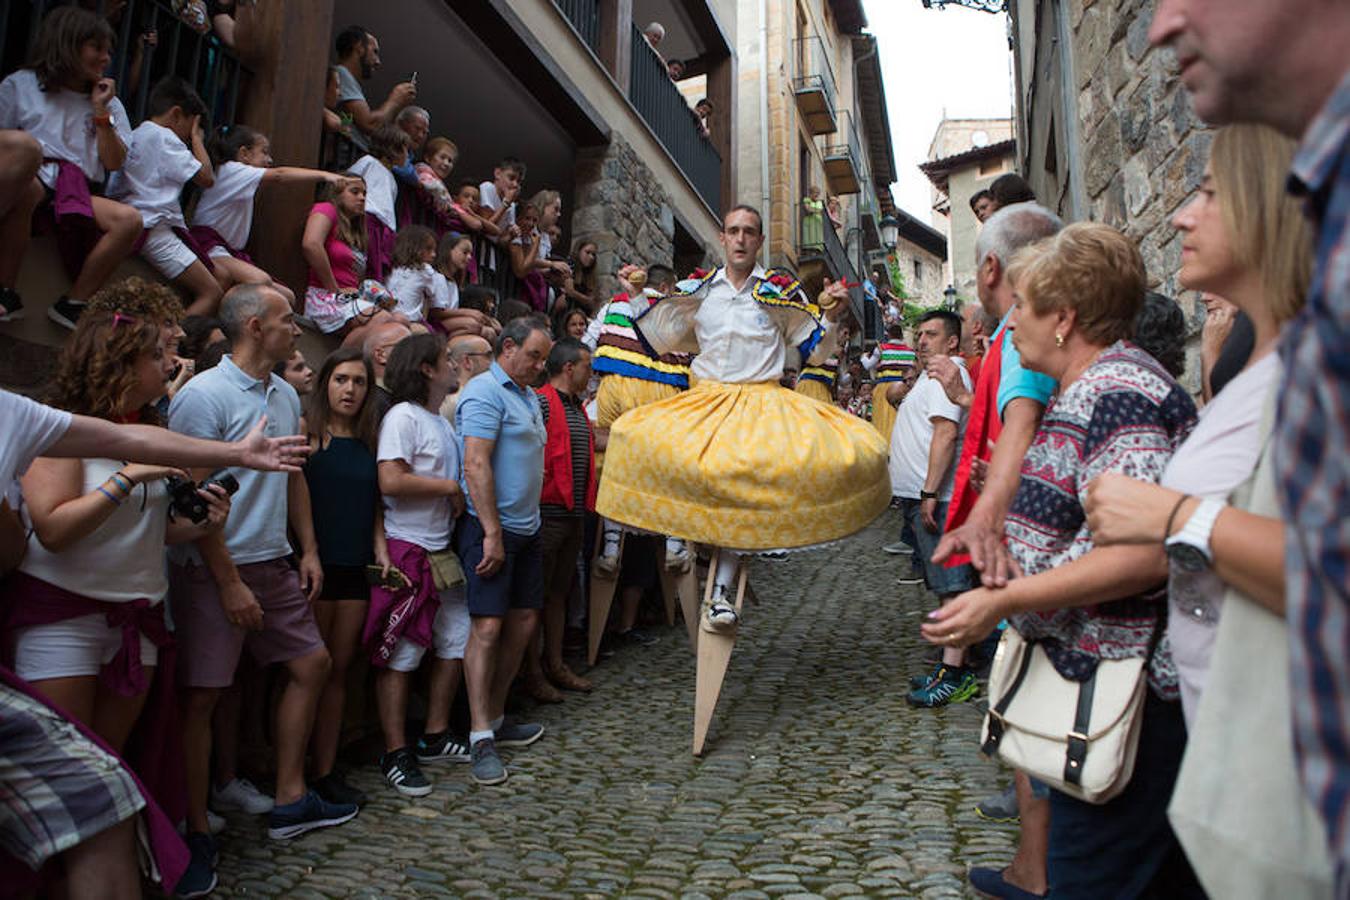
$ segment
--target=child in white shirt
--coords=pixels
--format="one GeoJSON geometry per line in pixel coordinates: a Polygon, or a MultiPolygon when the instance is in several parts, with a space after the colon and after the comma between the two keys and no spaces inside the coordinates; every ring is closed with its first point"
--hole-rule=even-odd
{"type": "Polygon", "coordinates": [[[173,75],[160,81],[150,93],[147,119],[133,133],[125,164],[109,179],[108,196],[125,201],[141,212],[144,232],[138,248],[142,256],[165,277],[192,296],[187,315],[214,315],[226,287],[213,265],[188,234],[179,197],[188,180],[206,189],[214,183],[214,171],[205,147],[202,122],[207,113],[205,104],[186,81],[173,75]]]}
{"type": "Polygon", "coordinates": [[[446,281],[432,266],[437,254],[437,244],[434,232],[425,226],[410,225],[397,232],[392,259],[393,268],[385,283],[389,291],[397,300],[396,311],[415,323],[424,323],[435,308],[448,308],[450,297],[446,281]]]}
{"type": "MultiPolygon", "coordinates": [[[[46,205],[55,213],[58,248],[72,282],[67,292],[48,309],[49,317],[72,330],[89,296],[98,290],[132,249],[142,230],[140,213],[129,206],[90,192],[89,185],[103,183],[110,172],[122,167],[132,135],[129,120],[112,79],[102,77],[110,62],[114,35],[106,20],[74,4],[54,8],[44,19],[33,48],[66,47],[58,61],[45,51],[36,55],[34,67],[20,69],[0,82],[0,129],[22,130],[39,143],[44,162],[31,183],[21,187],[10,214],[29,215],[46,205]],[[71,185],[82,197],[57,192],[58,186],[71,185]]],[[[30,233],[28,228],[14,229],[0,246],[0,322],[23,317],[23,304],[14,288],[30,233]]]]}
{"type": "Polygon", "coordinates": [[[344,176],[320,170],[286,166],[274,167],[267,135],[246,126],[237,125],[219,128],[209,148],[215,169],[215,183],[202,192],[193,214],[190,235],[206,253],[215,267],[231,284],[246,283],[270,284],[294,306],[294,292],[256,265],[244,249],[249,240],[253,221],[254,199],[261,184],[322,183],[337,184],[344,176]]]}

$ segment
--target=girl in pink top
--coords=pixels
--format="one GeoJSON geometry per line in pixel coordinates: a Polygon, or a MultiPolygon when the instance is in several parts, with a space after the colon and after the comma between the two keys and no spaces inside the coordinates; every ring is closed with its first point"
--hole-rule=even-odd
{"type": "Polygon", "coordinates": [[[397,302],[378,281],[366,279],[365,181],[357,177],[347,177],[327,189],[331,199],[313,205],[302,239],[302,252],[310,268],[305,300],[305,314],[326,334],[336,334],[343,338],[343,346],[360,346],[369,327],[393,321],[409,324],[407,318],[392,312],[397,302]]]}

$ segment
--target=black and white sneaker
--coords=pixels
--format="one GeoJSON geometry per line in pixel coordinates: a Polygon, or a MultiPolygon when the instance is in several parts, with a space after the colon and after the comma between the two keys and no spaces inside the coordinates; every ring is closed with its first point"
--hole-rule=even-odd
{"type": "Polygon", "coordinates": [[[420,797],[430,794],[433,786],[422,773],[412,752],[405,747],[385,754],[381,757],[380,766],[386,780],[399,792],[407,796],[420,797]]]}
{"type": "Polygon", "coordinates": [[[269,816],[268,837],[275,840],[287,840],[316,829],[340,825],[356,817],[360,808],[354,804],[333,804],[323,800],[316,791],[310,790],[298,800],[289,804],[274,807],[269,816]]]}
{"type": "Polygon", "coordinates": [[[24,318],[23,302],[18,292],[11,288],[0,288],[0,322],[14,321],[24,318]]]}
{"type": "Polygon", "coordinates": [[[417,742],[415,753],[418,762],[429,763],[447,760],[465,763],[470,762],[470,753],[466,741],[462,741],[451,732],[447,731],[437,734],[424,734],[417,742]]]}
{"type": "Polygon", "coordinates": [[[87,305],[85,301],[76,301],[62,295],[48,310],[48,315],[51,320],[68,329],[74,330],[80,317],[87,305]]]}

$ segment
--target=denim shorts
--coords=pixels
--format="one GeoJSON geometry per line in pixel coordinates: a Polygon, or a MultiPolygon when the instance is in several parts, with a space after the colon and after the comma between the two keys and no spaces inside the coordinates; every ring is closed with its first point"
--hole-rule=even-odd
{"type": "Polygon", "coordinates": [[[540,529],[529,535],[503,530],[504,564],[493,576],[485,579],[474,572],[483,557],[483,530],[476,516],[466,515],[461,518],[455,534],[456,548],[465,573],[468,611],[471,616],[503,617],[512,609],[542,609],[544,595],[543,562],[543,541],[540,529]]]}
{"type": "MultiPolygon", "coordinates": [[[[941,536],[941,530],[935,534],[924,527],[921,510],[921,500],[902,499],[901,507],[905,522],[913,535],[915,555],[922,563],[925,580],[929,590],[941,596],[953,595],[972,589],[976,582],[972,566],[966,564],[950,568],[931,562],[941,536]]],[[[947,517],[948,501],[937,503],[935,518],[940,530],[947,517]]]]}

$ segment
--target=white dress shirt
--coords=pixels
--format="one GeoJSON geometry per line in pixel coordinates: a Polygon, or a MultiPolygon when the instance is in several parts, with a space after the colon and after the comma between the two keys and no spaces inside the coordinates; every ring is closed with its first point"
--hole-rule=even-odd
{"type": "MultiPolygon", "coordinates": [[[[729,383],[750,383],[776,381],[782,377],[788,346],[797,347],[813,335],[820,323],[797,307],[764,305],[752,293],[766,271],[758,265],[738,290],[728,281],[725,268],[719,270],[707,284],[691,297],[671,297],[660,302],[639,323],[639,329],[658,354],[670,352],[697,354],[691,365],[691,374],[698,379],[729,383]]],[[[817,364],[829,356],[834,348],[834,323],[824,321],[824,332],[803,364],[817,364]]]]}

